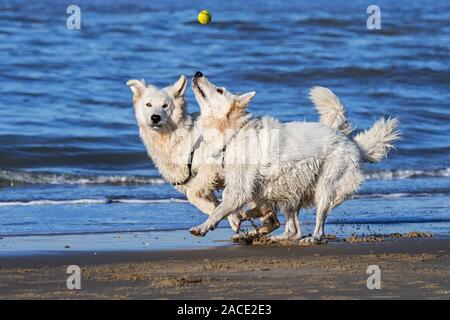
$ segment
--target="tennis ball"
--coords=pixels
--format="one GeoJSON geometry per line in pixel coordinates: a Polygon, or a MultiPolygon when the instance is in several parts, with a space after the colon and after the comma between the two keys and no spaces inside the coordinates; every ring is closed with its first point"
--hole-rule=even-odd
{"type": "Polygon", "coordinates": [[[202,10],[198,15],[198,20],[200,24],[209,24],[211,21],[212,17],[209,11],[207,10],[202,10]]]}

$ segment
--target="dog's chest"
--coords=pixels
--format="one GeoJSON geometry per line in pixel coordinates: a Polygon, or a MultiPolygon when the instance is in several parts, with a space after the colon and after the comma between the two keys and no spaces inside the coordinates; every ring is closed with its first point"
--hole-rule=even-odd
{"type": "Polygon", "coordinates": [[[177,183],[184,180],[189,175],[189,169],[187,165],[190,151],[189,145],[186,145],[186,136],[160,135],[152,135],[143,131],[141,135],[143,141],[151,158],[163,177],[168,181],[172,183],[177,183]]]}

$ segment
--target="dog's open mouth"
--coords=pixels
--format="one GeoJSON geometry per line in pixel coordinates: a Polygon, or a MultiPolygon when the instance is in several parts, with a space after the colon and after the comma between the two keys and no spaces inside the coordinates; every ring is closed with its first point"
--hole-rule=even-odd
{"type": "Polygon", "coordinates": [[[194,87],[200,94],[203,98],[207,98],[206,97],[204,93],[200,87],[200,86],[195,80],[194,82],[194,87]]]}
{"type": "Polygon", "coordinates": [[[161,126],[161,124],[150,124],[150,127],[153,128],[160,128],[161,126]]]}

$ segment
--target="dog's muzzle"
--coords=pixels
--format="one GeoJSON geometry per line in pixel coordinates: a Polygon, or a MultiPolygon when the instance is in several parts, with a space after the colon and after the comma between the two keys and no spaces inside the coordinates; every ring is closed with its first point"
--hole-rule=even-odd
{"type": "Polygon", "coordinates": [[[200,87],[199,83],[195,80],[199,79],[194,77],[193,82],[193,88],[196,92],[197,90],[203,98],[207,98],[206,97],[204,93],[200,87]]]}

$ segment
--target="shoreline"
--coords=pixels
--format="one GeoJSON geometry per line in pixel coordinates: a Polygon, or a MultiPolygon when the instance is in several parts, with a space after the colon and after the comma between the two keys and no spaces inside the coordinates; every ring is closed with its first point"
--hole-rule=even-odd
{"type": "MultiPolygon", "coordinates": [[[[0,236],[0,257],[13,257],[52,254],[64,254],[74,252],[131,252],[136,251],[141,252],[167,250],[185,250],[233,246],[240,245],[230,240],[234,234],[228,226],[222,226],[202,237],[193,237],[186,229],[166,230],[134,231],[90,233],[56,234],[28,235],[24,236],[10,235],[0,236]]],[[[368,225],[364,223],[356,224],[327,224],[327,234],[332,237],[331,241],[342,241],[354,236],[368,238],[369,241],[383,241],[391,237],[402,237],[409,233],[416,233],[431,234],[435,237],[450,238],[450,234],[445,223],[435,223],[431,226],[424,223],[396,224],[380,224],[368,225]]],[[[313,224],[303,223],[304,236],[312,232],[313,224]]],[[[283,225],[272,234],[280,234],[284,229],[283,225]]]]}
{"type": "Polygon", "coordinates": [[[5,299],[129,299],[133,298],[156,299],[347,299],[392,299],[415,298],[450,299],[450,237],[433,237],[429,238],[391,238],[381,242],[346,243],[342,242],[330,242],[326,245],[308,246],[242,245],[197,249],[141,251],[81,252],[76,251],[28,256],[0,257],[0,298],[5,299]],[[77,265],[81,268],[82,290],[67,290],[66,283],[68,265],[77,265]],[[367,266],[376,264],[380,266],[382,290],[370,290],[366,288],[367,266]]]}

